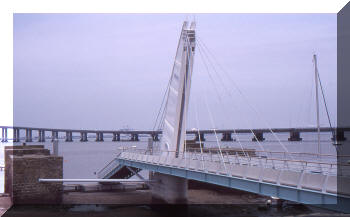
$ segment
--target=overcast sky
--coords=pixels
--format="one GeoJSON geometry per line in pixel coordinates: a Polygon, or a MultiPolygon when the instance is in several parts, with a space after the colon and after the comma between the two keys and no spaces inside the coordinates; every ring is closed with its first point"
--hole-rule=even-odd
{"type": "MultiPolygon", "coordinates": [[[[188,128],[198,127],[203,128],[245,128],[315,126],[315,90],[312,56],[315,52],[318,56],[318,66],[331,116],[332,122],[336,123],[336,14],[199,14],[195,15],[173,14],[14,14],[14,125],[63,128],[110,129],[128,128],[139,129],[152,129],[170,76],[182,23],[186,19],[197,21],[197,35],[203,43],[196,51],[189,110],[188,128]],[[204,101],[207,97],[210,112],[214,120],[212,124],[204,101]],[[212,59],[202,61],[201,54],[205,57],[209,55],[212,59]],[[205,69],[208,63],[209,72],[205,69]],[[198,112],[198,123],[195,117],[198,112]],[[204,43],[208,49],[204,51],[204,43]],[[226,69],[226,75],[221,68],[226,69]],[[237,90],[235,83],[241,92],[237,90]]],[[[321,124],[327,127],[327,118],[323,107],[321,113],[321,124]]]]}

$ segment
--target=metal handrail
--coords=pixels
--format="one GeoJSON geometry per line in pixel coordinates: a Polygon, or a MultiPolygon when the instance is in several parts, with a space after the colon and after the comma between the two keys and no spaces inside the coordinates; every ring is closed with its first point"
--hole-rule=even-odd
{"type": "MultiPolygon", "coordinates": [[[[350,164],[347,164],[335,162],[325,162],[319,161],[321,162],[316,161],[304,160],[295,160],[279,158],[267,158],[265,159],[272,160],[276,160],[290,162],[295,162],[311,164],[331,165],[348,166],[350,166],[350,164]]],[[[133,151],[133,153],[139,153],[146,154],[147,150],[138,148],[133,148],[135,149],[127,149],[133,151]]],[[[221,162],[220,160],[216,160],[216,161],[211,158],[213,157],[212,153],[209,153],[209,154],[211,161],[217,162],[221,162]]],[[[249,160],[250,162],[252,158],[250,156],[249,158],[247,157],[239,156],[242,158],[250,159],[249,160]]],[[[176,153],[176,151],[163,151],[165,152],[172,153],[176,153]]],[[[191,156],[189,151],[188,153],[187,151],[187,156],[191,156]]],[[[158,155],[155,153],[153,153],[153,155],[158,155]]],[[[184,156],[184,154],[179,154],[182,156],[184,156]]],[[[259,157],[260,156],[255,157],[258,159],[259,157]]],[[[282,153],[284,152],[280,152],[278,153],[282,153]]],[[[205,155],[205,153],[202,154],[205,155]]],[[[310,154],[312,154],[311,152],[310,154]]],[[[206,159],[205,161],[207,161],[206,159]]],[[[159,154],[160,156],[160,153],[159,154]]]]}

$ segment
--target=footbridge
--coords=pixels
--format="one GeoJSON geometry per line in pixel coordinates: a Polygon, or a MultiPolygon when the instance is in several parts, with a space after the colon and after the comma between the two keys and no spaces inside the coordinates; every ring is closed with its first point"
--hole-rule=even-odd
{"type": "MultiPolygon", "coordinates": [[[[181,178],[187,180],[194,180],[226,187],[278,198],[305,204],[310,204],[340,211],[349,212],[349,207],[339,205],[350,199],[350,188],[338,188],[338,184],[349,183],[350,177],[345,175],[337,174],[338,165],[336,156],[328,155],[318,155],[307,153],[294,153],[272,152],[260,151],[254,156],[241,152],[231,153],[220,153],[219,151],[215,153],[204,153],[197,149],[193,150],[188,150],[177,157],[172,157],[174,153],[168,152],[163,152],[153,153],[148,150],[142,149],[125,149],[99,173],[100,178],[109,178],[118,173],[123,168],[131,167],[140,170],[146,170],[167,175],[181,178]]],[[[350,164],[343,165],[342,171],[349,171],[350,164]]]]}

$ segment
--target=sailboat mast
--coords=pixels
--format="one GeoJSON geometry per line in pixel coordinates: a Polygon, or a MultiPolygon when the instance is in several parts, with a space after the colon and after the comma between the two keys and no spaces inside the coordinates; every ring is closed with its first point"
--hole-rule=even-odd
{"type": "Polygon", "coordinates": [[[317,61],[317,57],[315,53],[313,56],[314,65],[315,77],[316,96],[316,106],[317,124],[317,129],[318,135],[317,133],[318,139],[318,154],[321,154],[320,143],[320,129],[319,112],[319,104],[318,87],[318,76],[317,61]]]}

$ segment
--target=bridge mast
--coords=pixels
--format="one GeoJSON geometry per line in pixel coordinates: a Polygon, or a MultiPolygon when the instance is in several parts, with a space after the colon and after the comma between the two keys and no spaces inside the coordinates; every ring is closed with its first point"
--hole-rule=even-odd
{"type": "Polygon", "coordinates": [[[319,112],[319,105],[318,88],[318,74],[317,61],[317,57],[315,53],[313,56],[314,65],[315,77],[316,96],[316,107],[317,123],[318,141],[318,154],[321,154],[320,141],[320,129],[319,112]]]}
{"type": "Polygon", "coordinates": [[[186,121],[191,83],[195,45],[195,22],[192,22],[188,28],[188,22],[184,22],[182,28],[174,63],[165,109],[164,124],[161,145],[161,151],[168,154],[168,151],[176,157],[182,152],[184,151],[184,146],[186,126],[186,121]]]}

